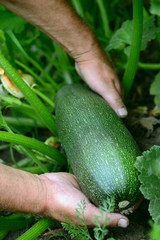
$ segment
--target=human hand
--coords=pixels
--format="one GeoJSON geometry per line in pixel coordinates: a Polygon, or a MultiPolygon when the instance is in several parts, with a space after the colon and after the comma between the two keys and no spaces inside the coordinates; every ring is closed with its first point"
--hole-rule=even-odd
{"type": "Polygon", "coordinates": [[[121,86],[118,78],[116,74],[110,65],[106,55],[99,47],[98,52],[91,52],[93,53],[88,52],[79,57],[76,62],[75,66],[78,73],[84,81],[88,84],[90,88],[99,94],[104,98],[117,114],[120,118],[123,118],[127,116],[127,111],[122,99],[123,99],[123,90],[121,86]]]}
{"type": "MultiPolygon", "coordinates": [[[[84,195],[74,175],[67,173],[62,172],[60,173],[46,173],[39,176],[45,184],[47,190],[45,208],[42,214],[48,217],[50,217],[62,222],[66,222],[64,218],[64,215],[68,217],[74,224],[79,225],[79,222],[76,216],[76,209],[81,200],[85,200],[86,204],[86,208],[84,212],[85,221],[88,227],[94,227],[94,217],[95,215],[99,216],[100,214],[99,209],[89,202],[88,198],[84,195]]],[[[129,223],[128,219],[124,216],[120,214],[116,213],[104,213],[108,218],[107,226],[111,226],[117,227],[115,226],[123,227],[127,227],[129,223]]],[[[101,220],[101,221],[103,225],[103,221],[101,220]]]]}

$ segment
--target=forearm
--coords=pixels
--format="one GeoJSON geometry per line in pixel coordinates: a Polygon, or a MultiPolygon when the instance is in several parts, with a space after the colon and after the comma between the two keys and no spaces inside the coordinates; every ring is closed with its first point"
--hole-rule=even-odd
{"type": "Polygon", "coordinates": [[[43,212],[43,208],[45,201],[45,186],[44,188],[42,182],[40,179],[37,175],[31,174],[27,172],[19,170],[0,164],[0,209],[3,210],[7,210],[19,212],[33,213],[35,214],[43,212]]]}
{"type": "Polygon", "coordinates": [[[91,89],[95,91],[103,97],[109,104],[117,114],[118,116],[123,117],[127,116],[127,111],[125,106],[122,100],[122,92],[120,84],[117,76],[110,65],[107,57],[105,53],[99,45],[99,43],[93,32],[89,26],[83,22],[81,18],[77,15],[73,9],[66,0],[45,0],[47,1],[39,0],[0,0],[0,2],[9,9],[26,20],[39,28],[44,32],[52,39],[54,40],[65,49],[70,56],[73,57],[76,63],[76,69],[79,74],[84,81],[89,85],[91,89]]]}
{"type": "Polygon", "coordinates": [[[47,34],[50,38],[54,40],[66,50],[75,60],[81,58],[81,54],[82,55],[94,49],[99,51],[98,42],[95,36],[90,28],[82,20],[75,12],[74,10],[66,0],[49,0],[45,1],[41,0],[23,0],[25,1],[17,0],[0,0],[1,5],[2,4],[12,11],[37,27],[47,34]]]}

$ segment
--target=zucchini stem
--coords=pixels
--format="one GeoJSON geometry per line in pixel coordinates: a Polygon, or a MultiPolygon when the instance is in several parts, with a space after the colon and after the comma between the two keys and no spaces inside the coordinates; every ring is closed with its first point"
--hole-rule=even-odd
{"type": "MultiPolygon", "coordinates": [[[[14,222],[12,223],[13,222],[8,223],[10,222],[6,223],[9,224],[9,229],[7,226],[7,229],[5,229],[6,227],[1,230],[0,231],[0,240],[4,239],[4,238],[8,233],[10,229],[10,224],[14,224],[14,226],[12,226],[12,230],[18,230],[14,228],[15,224],[14,223],[15,220],[19,220],[18,225],[19,228],[18,229],[19,230],[24,228],[32,223],[34,219],[33,216],[29,216],[18,213],[13,213],[12,215],[5,217],[2,218],[6,220],[4,221],[11,220],[14,222]],[[25,219],[25,223],[24,221],[25,219]]],[[[3,220],[2,223],[4,224],[3,220]]],[[[15,227],[17,228],[17,226],[15,227]]]]}
{"type": "Polygon", "coordinates": [[[5,72],[8,76],[19,89],[23,94],[25,97],[35,110],[45,125],[49,128],[52,133],[55,133],[56,131],[55,122],[53,116],[50,114],[45,106],[36,95],[28,85],[27,85],[16,71],[4,57],[0,51],[0,67],[4,69],[5,72]]]}
{"type": "Polygon", "coordinates": [[[160,68],[160,64],[150,63],[138,63],[138,67],[142,69],[156,70],[159,70],[160,68]]]}
{"type": "Polygon", "coordinates": [[[127,97],[133,83],[134,78],[136,73],[141,47],[142,38],[143,26],[143,1],[141,0],[133,0],[133,30],[132,41],[131,46],[130,53],[126,69],[126,71],[125,71],[122,83],[125,89],[125,93],[127,97]]]}
{"type": "Polygon", "coordinates": [[[47,145],[40,141],[36,139],[20,135],[21,134],[16,134],[3,131],[0,131],[0,141],[10,142],[16,144],[21,145],[24,147],[30,148],[40,152],[41,153],[50,157],[50,158],[56,160],[52,162],[56,163],[54,162],[57,161],[57,163],[64,165],[66,161],[64,155],[62,155],[59,151],[48,145],[47,145]]]}
{"type": "Polygon", "coordinates": [[[19,240],[33,240],[35,239],[41,234],[48,228],[49,228],[51,224],[52,224],[54,220],[52,219],[44,218],[40,220],[27,231],[22,235],[18,238],[16,239],[19,240]]]}

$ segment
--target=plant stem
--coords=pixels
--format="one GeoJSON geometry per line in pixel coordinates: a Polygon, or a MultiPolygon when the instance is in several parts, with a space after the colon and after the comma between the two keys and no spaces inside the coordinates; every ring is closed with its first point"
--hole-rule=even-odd
{"type": "Polygon", "coordinates": [[[16,220],[17,219],[7,219],[4,217],[0,217],[0,230],[6,230],[8,231],[13,230],[11,231],[16,230],[18,230],[24,228],[28,225],[32,223],[33,222],[33,218],[16,220]]]}
{"type": "Polygon", "coordinates": [[[47,103],[53,108],[55,107],[55,106],[54,102],[49,99],[48,97],[38,90],[34,88],[33,89],[32,88],[33,92],[37,93],[35,94],[37,95],[47,103]]]}
{"type": "Polygon", "coordinates": [[[13,42],[18,48],[19,50],[27,60],[43,74],[46,78],[53,86],[57,91],[59,88],[58,86],[53,80],[44,70],[37,62],[26,53],[20,44],[18,40],[12,31],[7,31],[8,35],[9,35],[13,42]]]}
{"type": "Polygon", "coordinates": [[[74,7],[76,11],[81,17],[82,18],[84,19],[85,17],[83,9],[81,3],[81,1],[74,0],[70,1],[72,2],[72,4],[74,7]]]}
{"type": "MultiPolygon", "coordinates": [[[[3,218],[10,220],[20,220],[22,221],[26,219],[25,215],[23,215],[18,213],[14,213],[11,215],[3,218]]],[[[27,221],[29,222],[26,222],[26,226],[23,225],[19,226],[19,230],[27,226],[33,222],[33,218],[32,216],[28,216],[28,220],[27,221]]],[[[5,229],[1,230],[0,231],[0,240],[1,240],[8,234],[9,230],[10,229],[4,230],[5,229]]]]}
{"type": "Polygon", "coordinates": [[[156,70],[160,70],[160,64],[150,63],[140,63],[139,61],[138,66],[139,68],[143,69],[156,70]]]}
{"type": "Polygon", "coordinates": [[[14,164],[10,166],[17,168],[26,167],[31,166],[29,167],[33,166],[34,162],[33,160],[27,157],[17,162],[17,166],[14,164]]]}
{"type": "MultiPolygon", "coordinates": [[[[40,174],[44,173],[44,170],[43,172],[39,166],[33,166],[31,167],[18,167],[18,169],[29,172],[35,174],[40,174]]],[[[53,164],[49,163],[48,163],[44,165],[48,168],[46,169],[52,170],[53,168],[53,164]]]]}
{"type": "Polygon", "coordinates": [[[53,43],[55,50],[57,54],[58,60],[61,64],[60,67],[61,65],[61,70],[65,81],[67,84],[71,84],[73,82],[71,73],[70,72],[66,67],[68,65],[70,65],[69,59],[67,54],[58,44],[54,43],[53,43]]]}
{"type": "Polygon", "coordinates": [[[24,148],[25,151],[27,155],[28,156],[37,164],[42,172],[43,173],[48,173],[49,172],[46,166],[43,164],[41,162],[32,152],[33,151],[28,150],[30,149],[24,148]]]}
{"type": "Polygon", "coordinates": [[[17,117],[3,116],[5,117],[3,117],[7,124],[15,126],[22,126],[35,127],[35,126],[39,128],[45,128],[45,126],[39,122],[29,118],[17,117]]]}
{"type": "Polygon", "coordinates": [[[142,37],[143,27],[143,1],[141,0],[133,0],[133,30],[132,41],[131,46],[130,53],[126,70],[124,74],[123,80],[122,83],[125,89],[125,93],[127,96],[129,92],[133,83],[134,78],[136,73],[140,53],[142,37]]]}
{"type": "Polygon", "coordinates": [[[38,222],[22,235],[18,238],[16,239],[19,240],[33,240],[35,239],[41,234],[48,228],[49,228],[51,224],[52,224],[54,220],[52,219],[42,218],[44,219],[39,220],[38,222]]]}
{"type": "Polygon", "coordinates": [[[57,163],[64,165],[66,161],[65,157],[57,150],[50,146],[43,143],[36,139],[24,136],[18,134],[10,133],[4,131],[0,131],[0,141],[11,142],[15,144],[21,145],[25,147],[33,149],[40,152],[41,153],[50,157],[50,158],[56,160],[52,162],[56,163],[54,162],[57,161],[57,163]]]}
{"type": "Polygon", "coordinates": [[[109,21],[107,13],[106,6],[104,4],[103,0],[97,0],[97,1],[99,8],[103,24],[103,27],[105,35],[109,40],[112,34],[109,24],[109,21]]]}
{"type": "MultiPolygon", "coordinates": [[[[160,46],[160,35],[159,31],[156,35],[157,40],[160,46]]],[[[160,27],[160,17],[158,15],[157,22],[158,27],[160,27]]]]}
{"type": "Polygon", "coordinates": [[[3,68],[5,72],[8,76],[24,95],[28,101],[33,107],[39,116],[42,120],[45,125],[50,129],[52,133],[55,133],[56,131],[55,123],[54,119],[45,106],[39,99],[36,95],[31,89],[23,80],[20,76],[16,71],[3,56],[0,51],[0,64],[1,68],[3,68]]]}
{"type": "Polygon", "coordinates": [[[42,84],[42,86],[46,87],[47,84],[41,79],[43,78],[41,78],[35,73],[31,70],[32,69],[26,66],[26,65],[21,62],[17,60],[15,60],[16,64],[18,65],[24,69],[34,77],[38,82],[42,84]]]}
{"type": "Polygon", "coordinates": [[[2,151],[6,149],[10,146],[10,144],[6,144],[4,145],[0,145],[0,151],[2,151]]]}

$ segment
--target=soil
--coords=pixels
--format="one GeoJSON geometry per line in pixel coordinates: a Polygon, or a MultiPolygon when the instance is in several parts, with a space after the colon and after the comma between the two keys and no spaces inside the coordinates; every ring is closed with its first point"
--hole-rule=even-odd
{"type": "MultiPolygon", "coordinates": [[[[151,146],[156,145],[160,145],[160,120],[159,122],[160,117],[156,110],[153,110],[154,106],[153,97],[150,96],[148,92],[148,84],[146,80],[146,84],[136,84],[136,88],[132,91],[135,93],[131,96],[131,100],[128,103],[129,115],[124,121],[124,122],[136,141],[139,147],[142,152],[145,150],[150,149],[151,146]]],[[[144,199],[139,208],[133,213],[128,216],[130,221],[130,225],[127,229],[113,228],[109,229],[109,237],[113,237],[117,240],[149,240],[148,233],[150,229],[149,221],[151,218],[148,211],[148,206],[149,202],[144,199]]],[[[51,229],[53,230],[52,233],[48,232],[45,234],[43,234],[39,237],[35,239],[42,239],[46,240],[51,239],[55,239],[59,240],[66,239],[70,240],[70,238],[66,232],[61,227],[60,223],[56,222],[51,229]],[[53,237],[53,235],[57,234],[61,230],[66,237],[53,237]]],[[[10,232],[4,240],[14,240],[24,232],[26,231],[26,229],[22,231],[10,232]]],[[[4,151],[1,156],[2,159],[8,160],[10,157],[10,153],[5,151],[4,151]]],[[[15,152],[15,154],[19,155],[15,156],[19,159],[21,155],[15,152]]]]}

